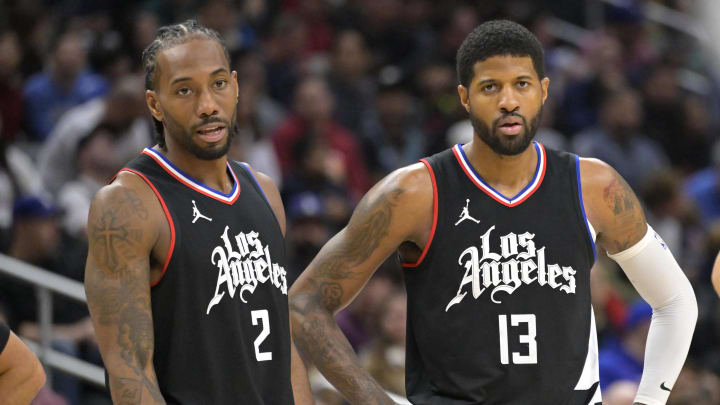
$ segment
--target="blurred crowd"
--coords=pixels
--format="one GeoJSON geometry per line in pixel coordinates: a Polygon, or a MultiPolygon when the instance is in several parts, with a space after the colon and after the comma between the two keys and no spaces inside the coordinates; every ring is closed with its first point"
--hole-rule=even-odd
{"type": "MultiPolygon", "coordinates": [[[[325,242],[345,225],[354,206],[370,186],[392,170],[472,138],[472,128],[458,99],[454,57],[458,46],[473,28],[487,19],[506,18],[522,23],[535,33],[545,48],[550,91],[537,139],[547,146],[605,160],[619,171],[642,199],[650,224],[662,235],[695,288],[700,314],[688,360],[668,404],[720,404],[720,305],[710,283],[711,266],[720,246],[720,70],[715,69],[706,44],[694,36],[648,19],[644,11],[650,2],[690,17],[697,14],[692,1],[674,0],[612,2],[501,0],[204,0],[8,0],[0,3],[0,252],[82,282],[87,245],[86,222],[91,197],[127,161],[154,141],[146,104],[140,54],[160,26],[192,18],[218,31],[225,38],[240,85],[236,133],[229,157],[247,162],[280,184],[288,220],[289,275],[293,281],[325,242]],[[580,29],[572,32],[557,21],[573,24],[580,29]],[[588,21],[593,9],[600,20],[588,21]]],[[[599,338],[601,375],[606,405],[630,405],[642,370],[644,343],[652,313],[615,264],[601,255],[592,273],[593,302],[599,338]]],[[[368,370],[391,392],[404,395],[405,298],[399,261],[394,256],[383,265],[354,303],[337,317],[368,370]]],[[[54,297],[54,349],[101,364],[86,306],[54,297]]],[[[37,306],[33,289],[0,276],[0,314],[23,338],[38,339],[37,306]]],[[[108,404],[107,393],[57,371],[35,404],[108,404]]],[[[341,405],[342,401],[315,372],[311,375],[320,403],[341,405]]]]}

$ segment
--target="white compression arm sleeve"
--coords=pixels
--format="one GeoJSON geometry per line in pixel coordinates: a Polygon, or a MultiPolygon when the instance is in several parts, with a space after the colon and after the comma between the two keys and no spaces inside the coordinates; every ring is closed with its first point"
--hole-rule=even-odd
{"type": "Polygon", "coordinates": [[[619,264],[641,296],[653,307],[653,314],[645,351],[643,374],[635,401],[649,405],[664,405],[685,361],[697,318],[697,304],[693,290],[688,280],[665,244],[652,228],[648,224],[648,230],[644,238],[628,249],[608,256],[619,264]]]}

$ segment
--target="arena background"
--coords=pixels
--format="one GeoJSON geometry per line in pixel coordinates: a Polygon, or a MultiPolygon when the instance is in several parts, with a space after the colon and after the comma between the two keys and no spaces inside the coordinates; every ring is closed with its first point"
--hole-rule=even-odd
{"type": "MultiPolygon", "coordinates": [[[[688,359],[668,404],[720,405],[720,305],[710,282],[711,265],[720,247],[720,87],[720,2],[683,0],[432,1],[428,0],[184,0],[110,1],[0,0],[0,253],[81,282],[87,245],[85,226],[90,199],[120,166],[152,142],[152,129],[145,103],[140,54],[159,26],[192,18],[220,32],[227,43],[240,84],[237,136],[229,157],[248,162],[280,184],[287,215],[291,279],[295,279],[323,243],[344,225],[359,197],[376,181],[394,169],[471,138],[472,130],[456,93],[455,52],[466,35],[481,22],[501,17],[523,23],[537,35],[545,48],[551,91],[537,138],[547,146],[605,160],[626,178],[643,202],[650,224],[662,235],[695,288],[700,314],[688,359]]],[[[602,385],[606,404],[630,404],[642,367],[642,354],[651,312],[613,262],[601,257],[592,273],[593,301],[598,328],[602,385]]],[[[396,257],[384,264],[354,303],[337,317],[368,369],[388,391],[404,395],[405,298],[396,257]]],[[[54,294],[52,349],[101,365],[86,306],[54,294]]],[[[0,314],[23,339],[41,340],[36,289],[5,274],[0,268],[0,314]]],[[[51,382],[34,404],[109,404],[105,390],[63,372],[51,371],[51,382]]],[[[342,400],[312,371],[313,386],[320,404],[342,404],[342,400]]]]}

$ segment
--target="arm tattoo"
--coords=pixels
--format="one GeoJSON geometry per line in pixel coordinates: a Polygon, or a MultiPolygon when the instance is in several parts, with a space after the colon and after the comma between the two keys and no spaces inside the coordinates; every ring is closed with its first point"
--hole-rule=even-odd
{"type": "Polygon", "coordinates": [[[124,190],[124,197],[105,206],[99,218],[88,225],[89,237],[93,243],[94,249],[93,254],[99,262],[100,267],[106,275],[118,278],[129,277],[128,263],[139,259],[136,253],[137,247],[143,236],[142,230],[129,224],[134,214],[143,219],[147,219],[148,214],[142,202],[138,197],[136,192],[132,190],[124,190]]]}
{"type": "Polygon", "coordinates": [[[89,222],[90,254],[93,260],[88,260],[89,270],[86,275],[87,297],[96,323],[116,337],[115,346],[123,365],[131,374],[120,377],[111,375],[110,380],[113,396],[121,404],[141,404],[143,393],[146,389],[154,401],[164,403],[154,374],[148,375],[145,371],[151,362],[154,340],[149,287],[149,254],[141,244],[144,234],[137,222],[149,219],[148,211],[134,190],[124,189],[122,194],[104,204],[89,222]]]}
{"type": "Polygon", "coordinates": [[[612,211],[614,220],[612,234],[616,236],[611,241],[615,250],[620,251],[625,250],[642,237],[645,226],[644,214],[637,198],[628,184],[617,174],[612,182],[603,190],[603,200],[612,211]]]}
{"type": "Polygon", "coordinates": [[[371,201],[368,195],[361,201],[342,236],[338,239],[331,241],[318,256],[312,266],[312,276],[306,279],[307,286],[297,294],[291,294],[290,305],[293,329],[293,338],[298,349],[309,356],[329,381],[343,393],[351,404],[393,404],[381,386],[361,367],[358,359],[347,339],[339,328],[333,316],[333,311],[341,306],[345,292],[341,281],[355,277],[353,267],[363,263],[374,253],[383,240],[389,233],[393,217],[393,212],[404,189],[396,188],[371,201]]]}
{"type": "Polygon", "coordinates": [[[351,267],[365,261],[375,251],[383,237],[388,234],[393,214],[393,209],[397,204],[398,197],[403,193],[404,189],[396,188],[388,193],[381,195],[376,201],[370,202],[367,196],[360,202],[346,230],[348,234],[343,244],[335,245],[329,252],[319,255],[317,265],[319,275],[331,279],[345,279],[352,276],[351,267]]]}
{"type": "Polygon", "coordinates": [[[307,292],[296,295],[290,303],[291,312],[294,316],[293,338],[298,349],[311,357],[314,363],[321,371],[346,397],[352,404],[395,404],[388,397],[380,385],[360,366],[356,355],[347,339],[339,328],[333,317],[324,307],[328,307],[327,301],[336,301],[343,293],[343,287],[337,283],[322,283],[318,285],[315,281],[309,280],[312,288],[307,292]]]}

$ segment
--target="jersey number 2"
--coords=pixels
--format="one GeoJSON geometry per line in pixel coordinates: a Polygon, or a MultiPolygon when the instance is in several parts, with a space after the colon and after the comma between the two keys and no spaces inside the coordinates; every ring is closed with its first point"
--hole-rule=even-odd
{"type": "Polygon", "coordinates": [[[267,361],[272,360],[272,352],[260,352],[260,346],[265,339],[269,336],[270,332],[270,327],[268,311],[265,309],[263,310],[257,310],[251,311],[252,324],[256,326],[258,325],[258,320],[262,321],[262,330],[259,335],[254,342],[255,353],[257,361],[267,361]]]}
{"type": "MultiPolygon", "coordinates": [[[[537,352],[536,331],[536,318],[534,314],[510,314],[511,326],[519,326],[520,323],[526,323],[528,332],[524,335],[519,335],[519,342],[528,345],[528,351],[527,355],[523,355],[517,352],[512,352],[512,364],[537,364],[537,352]]],[[[508,334],[507,315],[499,315],[500,354],[501,364],[509,364],[508,334]]]]}

